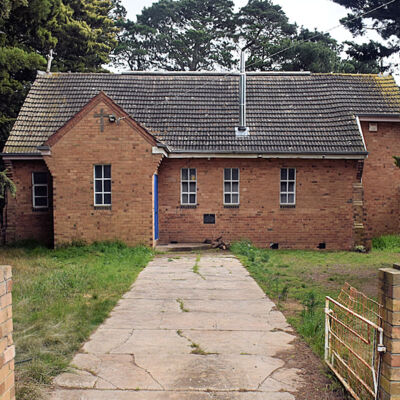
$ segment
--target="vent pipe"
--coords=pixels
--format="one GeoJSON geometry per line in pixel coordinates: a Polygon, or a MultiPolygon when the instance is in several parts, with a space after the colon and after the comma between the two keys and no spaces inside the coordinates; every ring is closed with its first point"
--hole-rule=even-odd
{"type": "Polygon", "coordinates": [[[53,49],[50,49],[50,51],[48,55],[47,56],[48,60],[46,72],[48,75],[51,71],[51,66],[53,59],[53,49]]]}
{"type": "Polygon", "coordinates": [[[245,55],[242,49],[240,56],[240,70],[239,93],[239,126],[235,130],[236,136],[249,136],[249,131],[246,125],[246,82],[245,59],[245,55]]]}

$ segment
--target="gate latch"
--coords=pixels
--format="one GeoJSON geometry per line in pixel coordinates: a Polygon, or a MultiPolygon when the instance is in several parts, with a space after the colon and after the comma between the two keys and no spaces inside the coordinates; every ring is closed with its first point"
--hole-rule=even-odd
{"type": "Polygon", "coordinates": [[[386,348],[384,345],[378,345],[377,347],[377,351],[380,353],[385,353],[387,349],[386,348]]]}

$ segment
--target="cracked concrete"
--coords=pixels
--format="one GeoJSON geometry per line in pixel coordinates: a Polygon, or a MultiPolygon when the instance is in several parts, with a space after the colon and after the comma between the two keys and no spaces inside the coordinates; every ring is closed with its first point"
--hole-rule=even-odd
{"type": "Polygon", "coordinates": [[[69,371],[58,376],[54,381],[54,390],[51,395],[52,400],[207,400],[294,400],[296,391],[302,384],[299,370],[286,367],[286,360],[295,350],[292,342],[295,338],[284,317],[268,299],[236,258],[216,253],[203,254],[198,264],[200,275],[192,271],[196,261],[196,255],[186,255],[173,259],[166,256],[156,257],[139,276],[129,292],[125,294],[108,318],[97,330],[74,358],[69,371]],[[203,354],[192,354],[194,343],[202,350],[203,354]],[[189,312],[183,311],[177,299],[181,300],[184,308],[189,312]]]}

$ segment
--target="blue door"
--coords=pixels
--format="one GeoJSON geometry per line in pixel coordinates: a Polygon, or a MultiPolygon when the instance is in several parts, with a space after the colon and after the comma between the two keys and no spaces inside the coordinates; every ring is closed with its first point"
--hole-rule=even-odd
{"type": "Polygon", "coordinates": [[[158,176],[156,173],[154,176],[154,238],[156,241],[159,237],[159,230],[158,211],[158,176]]]}

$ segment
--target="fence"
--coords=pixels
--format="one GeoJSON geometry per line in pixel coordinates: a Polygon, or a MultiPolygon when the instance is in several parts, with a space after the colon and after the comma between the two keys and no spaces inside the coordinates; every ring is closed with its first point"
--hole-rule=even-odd
{"type": "Polygon", "coordinates": [[[325,361],[354,398],[358,400],[378,399],[380,372],[382,354],[385,350],[382,323],[383,307],[346,283],[341,292],[337,301],[329,297],[326,298],[325,317],[325,361]]]}

